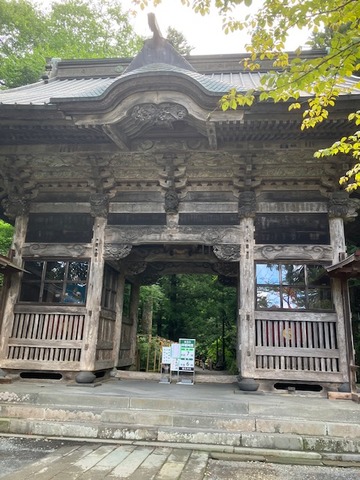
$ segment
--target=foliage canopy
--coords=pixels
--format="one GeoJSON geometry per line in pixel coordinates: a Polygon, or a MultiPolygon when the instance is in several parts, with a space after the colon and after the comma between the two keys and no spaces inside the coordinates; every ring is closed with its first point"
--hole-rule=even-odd
{"type": "Polygon", "coordinates": [[[13,236],[14,228],[13,226],[0,219],[0,254],[5,256],[8,255],[11,245],[13,236]]]}
{"type": "Polygon", "coordinates": [[[135,34],[129,19],[129,13],[123,11],[119,3],[111,0],[60,0],[53,2],[48,10],[44,11],[29,0],[0,0],[0,81],[3,86],[9,88],[20,86],[38,81],[43,71],[48,58],[59,58],[73,59],[115,57],[121,56],[125,57],[135,55],[142,45],[142,38],[135,34]]]}
{"type": "Polygon", "coordinates": [[[226,357],[227,369],[236,368],[236,310],[237,300],[235,288],[222,285],[218,280],[216,275],[201,275],[182,274],[164,276],[154,285],[148,287],[142,286],[140,298],[142,306],[150,294],[154,301],[153,320],[153,334],[175,341],[183,337],[196,339],[198,355],[211,358],[215,367],[218,362],[222,353],[222,344],[224,340],[224,352],[226,357]],[[224,338],[222,338],[222,330],[224,324],[224,338]]]}
{"type": "Polygon", "coordinates": [[[182,32],[180,32],[174,28],[170,26],[167,30],[167,34],[166,37],[167,39],[182,56],[190,55],[191,51],[194,47],[190,46],[182,32]]]}
{"type": "MultiPolygon", "coordinates": [[[[225,33],[236,31],[246,31],[250,37],[250,42],[246,47],[249,57],[243,64],[251,70],[259,69],[262,61],[271,61],[274,71],[263,76],[261,92],[237,92],[233,90],[223,97],[220,105],[223,110],[232,109],[259,101],[290,102],[289,109],[299,109],[302,113],[302,129],[312,128],[325,121],[331,113],[340,95],[349,94],[360,88],[359,77],[352,77],[352,81],[348,81],[348,77],[360,71],[360,2],[355,0],[291,0],[286,2],[277,0],[214,0],[180,0],[184,4],[203,16],[215,11],[223,18],[223,29],[225,33]],[[293,34],[295,27],[309,32],[308,48],[327,47],[310,58],[301,55],[301,47],[292,55],[285,51],[286,40],[293,34]],[[300,92],[307,92],[307,98],[300,98],[300,92]],[[243,7],[259,7],[255,10],[243,7]]],[[[342,154],[352,157],[354,165],[339,181],[350,192],[360,187],[360,131],[355,130],[353,134],[342,138],[327,148],[315,152],[315,157],[321,157],[342,154]]],[[[354,130],[360,123],[360,109],[349,115],[348,121],[354,123],[354,130]]],[[[149,4],[148,0],[132,0],[143,9],[149,4]]],[[[162,0],[151,0],[153,5],[159,4],[162,0]]]]}

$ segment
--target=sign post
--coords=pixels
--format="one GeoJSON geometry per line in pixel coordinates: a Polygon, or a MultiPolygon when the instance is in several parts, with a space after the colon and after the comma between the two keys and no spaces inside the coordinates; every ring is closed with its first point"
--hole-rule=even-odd
{"type": "Polygon", "coordinates": [[[162,351],[161,374],[160,383],[171,383],[172,379],[172,372],[177,372],[177,383],[184,384],[194,384],[195,380],[195,339],[179,339],[179,343],[175,343],[168,347],[163,347],[162,351]]]}
{"type": "Polygon", "coordinates": [[[170,369],[171,363],[171,347],[162,347],[162,352],[161,373],[160,383],[171,383],[171,367],[170,369]]]}
{"type": "Polygon", "coordinates": [[[194,384],[195,378],[195,339],[187,339],[183,338],[179,340],[179,347],[180,351],[179,360],[178,379],[178,383],[189,384],[194,384]]]}

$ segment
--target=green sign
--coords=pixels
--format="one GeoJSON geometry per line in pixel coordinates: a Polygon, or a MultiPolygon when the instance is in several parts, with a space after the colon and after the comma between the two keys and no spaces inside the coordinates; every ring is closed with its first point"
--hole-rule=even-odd
{"type": "Polygon", "coordinates": [[[193,372],[195,368],[195,339],[179,339],[180,352],[179,365],[179,371],[186,371],[193,372]]]}

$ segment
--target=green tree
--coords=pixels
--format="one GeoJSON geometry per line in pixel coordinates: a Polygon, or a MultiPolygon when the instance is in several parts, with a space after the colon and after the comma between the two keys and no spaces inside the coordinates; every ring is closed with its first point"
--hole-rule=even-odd
{"type": "Polygon", "coordinates": [[[184,56],[189,55],[190,55],[191,51],[194,47],[190,46],[187,41],[183,33],[179,31],[172,27],[169,27],[167,30],[166,38],[179,53],[184,56]]]}
{"type": "MultiPolygon", "coordinates": [[[[263,0],[260,7],[254,13],[250,10],[235,8],[252,6],[253,0],[194,0],[181,0],[184,5],[189,6],[196,12],[204,16],[215,11],[223,18],[223,28],[225,33],[240,30],[246,30],[252,41],[245,47],[250,56],[243,64],[251,70],[259,69],[264,60],[272,62],[273,71],[262,77],[262,87],[260,91],[238,92],[234,89],[222,98],[220,106],[223,110],[234,109],[261,101],[288,102],[290,110],[299,109],[302,115],[302,129],[312,128],[327,120],[340,95],[350,93],[360,87],[360,82],[356,79],[351,83],[345,79],[360,70],[360,2],[355,0],[294,0],[287,2],[276,0],[263,0]],[[293,28],[304,29],[311,35],[321,32],[331,32],[330,36],[324,35],[328,44],[326,50],[310,57],[302,56],[301,47],[292,56],[284,50],[288,37],[294,34],[293,28]],[[300,92],[308,92],[308,99],[300,98],[300,92]]],[[[315,152],[316,158],[342,154],[352,157],[354,165],[339,181],[349,192],[356,190],[360,185],[360,131],[355,129],[360,123],[360,110],[349,114],[348,121],[354,123],[354,133],[349,136],[344,136],[327,148],[315,152]]],[[[150,2],[145,0],[132,0],[143,8],[150,2]]],[[[162,0],[152,0],[153,5],[159,4],[162,0]]]]}
{"type": "Polygon", "coordinates": [[[2,220],[0,220],[0,254],[3,255],[8,255],[9,250],[11,245],[13,236],[14,228],[13,226],[7,223],[2,220]]]}
{"type": "Polygon", "coordinates": [[[236,364],[236,289],[222,285],[216,275],[199,275],[183,274],[179,275],[170,275],[162,277],[157,284],[163,293],[157,297],[162,301],[154,303],[154,313],[156,334],[177,342],[181,338],[195,338],[197,343],[196,349],[197,354],[206,358],[210,355],[215,366],[224,352],[228,368],[236,364]],[[217,351],[211,349],[211,345],[217,345],[217,351]],[[224,335],[224,349],[221,341],[224,335]]]}
{"type": "Polygon", "coordinates": [[[44,68],[45,62],[39,53],[45,40],[44,32],[45,28],[45,18],[42,12],[35,9],[29,1],[25,0],[0,0],[0,80],[1,84],[7,87],[17,86],[21,84],[31,83],[39,79],[41,72],[44,68]]]}
{"type": "Polygon", "coordinates": [[[119,4],[109,0],[62,0],[52,3],[50,9],[44,12],[29,0],[0,0],[0,80],[3,86],[9,88],[35,82],[39,79],[43,71],[47,58],[64,58],[68,59],[83,58],[125,57],[134,55],[142,47],[142,38],[135,34],[130,22],[128,12],[124,12],[119,4]]]}

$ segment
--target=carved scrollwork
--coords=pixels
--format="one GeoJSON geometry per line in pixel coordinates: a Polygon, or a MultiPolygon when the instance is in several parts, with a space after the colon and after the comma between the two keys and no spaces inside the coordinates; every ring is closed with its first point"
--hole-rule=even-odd
{"type": "Polygon", "coordinates": [[[240,245],[233,244],[235,245],[214,245],[213,248],[214,253],[216,257],[223,261],[231,262],[235,262],[240,260],[240,245]]]}
{"type": "Polygon", "coordinates": [[[161,227],[149,227],[145,228],[141,226],[137,227],[129,227],[125,229],[119,230],[116,231],[116,239],[124,243],[138,243],[138,239],[148,238],[152,236],[159,236],[162,231],[161,227]]]}
{"type": "Polygon", "coordinates": [[[109,199],[106,195],[100,194],[94,194],[90,196],[91,215],[94,217],[101,217],[106,218],[108,214],[109,199]]]}
{"type": "Polygon", "coordinates": [[[105,258],[110,260],[119,260],[128,256],[130,253],[132,249],[132,245],[126,244],[105,244],[104,250],[105,258]]]}
{"type": "Polygon", "coordinates": [[[241,192],[239,196],[238,209],[239,218],[251,217],[255,217],[256,211],[256,197],[255,192],[251,191],[243,191],[245,192],[241,192]]]}
{"type": "Polygon", "coordinates": [[[165,211],[168,213],[176,213],[178,212],[179,202],[179,197],[174,187],[171,187],[166,191],[165,196],[165,211]]]}
{"type": "Polygon", "coordinates": [[[204,243],[209,245],[213,244],[217,244],[217,243],[222,241],[222,240],[225,235],[225,231],[214,228],[206,228],[200,232],[197,232],[195,228],[193,227],[186,227],[186,226],[181,229],[181,233],[186,235],[190,235],[196,233],[201,236],[202,239],[204,243]]]}
{"type": "Polygon", "coordinates": [[[351,219],[357,216],[357,211],[360,206],[360,201],[357,199],[350,199],[348,193],[344,191],[337,191],[333,192],[329,201],[328,208],[329,217],[332,218],[340,217],[344,218],[351,219]]]}
{"type": "Polygon", "coordinates": [[[150,125],[155,125],[170,128],[172,127],[173,122],[184,119],[189,114],[186,108],[179,104],[166,102],[158,105],[150,103],[141,104],[134,107],[131,113],[131,117],[137,122],[150,125]]]}
{"type": "Polygon", "coordinates": [[[24,197],[20,195],[12,194],[8,198],[3,200],[2,205],[3,205],[5,214],[10,218],[15,218],[18,216],[27,215],[29,211],[29,201],[24,197]]]}
{"type": "Polygon", "coordinates": [[[327,260],[331,259],[332,252],[332,248],[330,246],[310,245],[299,246],[283,245],[265,245],[260,247],[255,247],[255,254],[260,254],[260,256],[267,260],[284,259],[299,259],[322,260],[327,260]]]}
{"type": "Polygon", "coordinates": [[[40,244],[34,243],[29,246],[29,252],[31,255],[42,256],[70,256],[74,257],[83,256],[86,250],[85,246],[81,244],[40,244]]]}
{"type": "Polygon", "coordinates": [[[336,191],[338,192],[333,192],[329,201],[328,210],[329,216],[330,218],[341,217],[345,218],[348,212],[348,207],[349,197],[347,192],[343,191],[336,191]]]}

